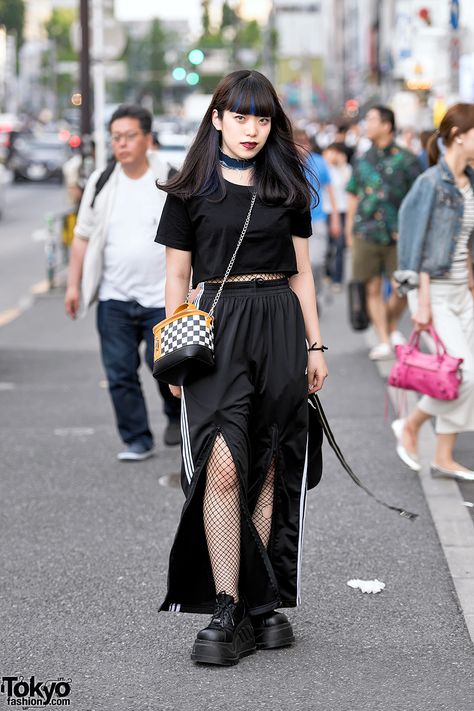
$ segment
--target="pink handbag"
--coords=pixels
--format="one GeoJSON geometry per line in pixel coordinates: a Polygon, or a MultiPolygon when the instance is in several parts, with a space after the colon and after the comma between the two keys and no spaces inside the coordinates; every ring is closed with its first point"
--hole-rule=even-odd
{"type": "Polygon", "coordinates": [[[434,329],[431,325],[428,330],[436,345],[436,354],[426,353],[419,350],[420,331],[413,331],[407,344],[396,346],[396,361],[389,375],[388,384],[395,387],[418,392],[440,400],[453,400],[457,398],[459,393],[459,386],[462,380],[461,365],[464,359],[451,356],[446,352],[446,348],[434,329]]]}

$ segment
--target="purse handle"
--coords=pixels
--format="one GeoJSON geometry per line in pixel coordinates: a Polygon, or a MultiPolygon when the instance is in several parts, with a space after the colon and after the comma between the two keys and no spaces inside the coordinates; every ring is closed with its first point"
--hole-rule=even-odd
{"type": "Polygon", "coordinates": [[[321,403],[315,392],[308,396],[308,405],[315,410],[319,421],[329,444],[343,468],[349,475],[355,484],[371,497],[375,499],[375,501],[391,510],[396,511],[400,516],[413,521],[418,517],[418,514],[410,512],[404,508],[391,505],[382,500],[373,494],[353,470],[345,458],[338,444],[332,431],[321,403]]]}
{"type": "MultiPolygon", "coordinates": [[[[255,191],[252,196],[250,207],[237,244],[226,271],[221,284],[208,313],[212,316],[220,297],[225,284],[233,266],[239,249],[246,234],[257,195],[255,191]]],[[[188,302],[192,287],[188,293],[187,300],[188,302]]]]}
{"type": "MultiPolygon", "coordinates": [[[[431,336],[435,344],[438,357],[441,357],[447,353],[446,348],[443,342],[440,338],[432,325],[430,325],[427,330],[427,331],[431,336]]],[[[419,342],[421,335],[421,331],[414,330],[411,334],[407,346],[412,350],[419,346],[419,342]]]]}

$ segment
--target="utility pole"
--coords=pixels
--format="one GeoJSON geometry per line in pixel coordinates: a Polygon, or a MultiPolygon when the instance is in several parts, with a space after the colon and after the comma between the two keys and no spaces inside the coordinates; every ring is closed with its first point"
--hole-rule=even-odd
{"type": "Polygon", "coordinates": [[[94,114],[95,163],[97,168],[103,170],[106,163],[106,147],[104,126],[105,120],[105,102],[106,98],[105,87],[104,44],[104,11],[103,0],[92,0],[93,38],[93,60],[94,114]]]}
{"type": "Polygon", "coordinates": [[[89,28],[89,0],[80,0],[81,47],[80,60],[80,79],[81,95],[82,99],[81,104],[81,133],[83,137],[89,137],[91,133],[91,105],[90,98],[91,94],[90,79],[90,56],[89,47],[90,43],[89,28]]]}

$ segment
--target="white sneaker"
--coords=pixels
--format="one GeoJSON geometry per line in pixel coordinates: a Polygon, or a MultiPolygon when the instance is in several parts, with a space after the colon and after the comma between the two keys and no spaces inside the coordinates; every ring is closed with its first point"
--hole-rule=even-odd
{"type": "Polygon", "coordinates": [[[393,353],[392,349],[390,345],[382,342],[373,347],[369,352],[368,356],[370,360],[376,361],[383,360],[388,360],[393,358],[393,353]]]}
{"type": "Polygon", "coordinates": [[[116,458],[120,461],[143,461],[151,457],[154,453],[153,448],[147,449],[142,445],[132,443],[132,444],[128,446],[127,450],[118,453],[116,458]]]}
{"type": "Polygon", "coordinates": [[[402,443],[402,437],[405,424],[405,419],[398,419],[393,421],[391,425],[392,429],[397,441],[396,451],[400,459],[413,471],[419,472],[421,468],[417,455],[406,450],[402,443]]]}
{"type": "Polygon", "coordinates": [[[393,348],[394,348],[398,345],[404,345],[407,343],[407,339],[405,337],[399,330],[394,330],[396,331],[391,332],[389,338],[390,338],[390,342],[393,348]]]}

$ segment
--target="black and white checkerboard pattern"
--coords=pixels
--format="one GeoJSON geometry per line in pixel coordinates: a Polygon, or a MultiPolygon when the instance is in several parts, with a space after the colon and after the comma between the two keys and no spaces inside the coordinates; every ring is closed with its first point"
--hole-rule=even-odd
{"type": "Polygon", "coordinates": [[[198,314],[193,314],[178,319],[165,327],[161,331],[161,357],[178,348],[190,345],[201,345],[213,350],[213,326],[208,327],[206,323],[206,318],[198,314]]]}

